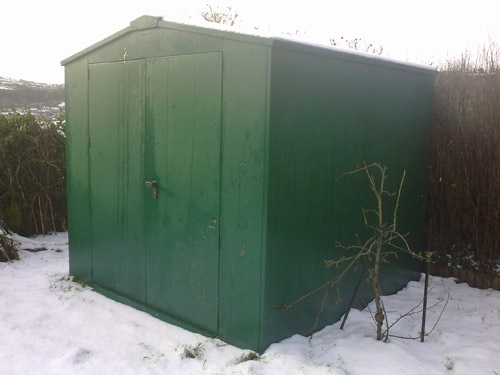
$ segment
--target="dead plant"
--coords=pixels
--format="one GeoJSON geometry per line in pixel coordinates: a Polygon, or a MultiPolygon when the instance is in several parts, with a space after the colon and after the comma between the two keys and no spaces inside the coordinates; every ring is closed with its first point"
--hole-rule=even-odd
{"type": "Polygon", "coordinates": [[[376,209],[368,209],[362,208],[362,213],[364,225],[372,234],[363,242],[358,240],[358,244],[346,246],[337,241],[336,247],[352,251],[354,255],[333,260],[325,260],[325,267],[335,267],[342,271],[322,285],[287,305],[283,305],[279,310],[283,311],[289,309],[306,298],[318,292],[323,290],[323,298],[314,323],[312,332],[314,332],[328,296],[329,292],[334,288],[340,296],[340,283],[347,274],[358,269],[362,263],[367,264],[368,280],[374,293],[376,308],[374,318],[376,325],[377,340],[388,339],[390,325],[387,319],[387,314],[384,307],[379,282],[381,264],[390,263],[389,258],[396,257],[398,252],[403,252],[421,260],[425,259],[422,255],[412,251],[406,239],[406,235],[399,232],[397,226],[397,216],[400,198],[404,182],[406,170],[402,175],[397,192],[389,192],[385,186],[388,168],[378,163],[369,164],[365,162],[353,170],[342,174],[339,178],[359,173],[366,174],[370,188],[376,200],[376,209]],[[395,205],[390,218],[384,217],[384,201],[388,198],[395,199],[395,205]],[[385,321],[386,329],[382,330],[385,321]]]}

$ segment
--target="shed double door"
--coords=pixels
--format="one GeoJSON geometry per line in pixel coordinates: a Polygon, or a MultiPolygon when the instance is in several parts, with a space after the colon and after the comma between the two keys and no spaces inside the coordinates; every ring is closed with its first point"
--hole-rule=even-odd
{"type": "Polygon", "coordinates": [[[217,334],[218,327],[219,223],[220,201],[221,79],[222,69],[221,52],[89,65],[89,116],[91,223],[92,229],[92,277],[96,284],[200,328],[217,334]],[[151,183],[156,182],[156,198],[151,183]]]}

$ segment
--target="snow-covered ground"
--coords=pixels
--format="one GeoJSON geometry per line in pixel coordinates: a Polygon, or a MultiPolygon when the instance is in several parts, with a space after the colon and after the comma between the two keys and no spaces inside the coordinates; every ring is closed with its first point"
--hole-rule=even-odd
{"type": "MultiPolygon", "coordinates": [[[[132,375],[149,374],[312,374],[356,375],[379,374],[432,374],[500,375],[500,292],[474,289],[449,279],[430,277],[429,306],[442,301],[428,312],[428,327],[432,327],[449,295],[448,304],[436,329],[425,341],[392,338],[386,343],[376,341],[372,320],[368,311],[352,311],[342,332],[339,328],[339,322],[316,333],[311,342],[305,337],[297,335],[269,347],[265,353],[256,359],[248,360],[248,351],[170,325],[139,311],[106,298],[72,281],[68,276],[68,250],[66,233],[31,239],[20,238],[23,248],[47,248],[37,253],[21,251],[21,260],[7,263],[0,263],[0,374],[10,375],[51,374],[132,375]]],[[[399,293],[385,298],[385,304],[393,319],[417,305],[422,297],[423,285],[423,281],[411,283],[399,293]]],[[[419,314],[414,314],[398,323],[391,332],[396,335],[418,335],[421,323],[419,314]]]]}

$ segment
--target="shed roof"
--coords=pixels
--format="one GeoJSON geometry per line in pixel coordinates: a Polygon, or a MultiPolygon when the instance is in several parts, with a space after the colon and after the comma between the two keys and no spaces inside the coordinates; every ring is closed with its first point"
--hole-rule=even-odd
{"type": "Polygon", "coordinates": [[[405,62],[400,61],[358,51],[351,50],[330,46],[305,42],[281,37],[274,37],[259,35],[246,34],[220,28],[210,28],[199,26],[166,21],[161,17],[150,16],[144,15],[132,21],[129,26],[92,45],[77,53],[63,60],[60,65],[65,66],[98,49],[126,35],[135,31],[157,28],[164,28],[193,33],[206,35],[245,42],[271,46],[274,48],[287,49],[310,54],[322,55],[328,57],[362,63],[368,63],[376,65],[381,65],[395,69],[415,71],[421,73],[436,74],[437,70],[433,67],[427,65],[405,62]]]}

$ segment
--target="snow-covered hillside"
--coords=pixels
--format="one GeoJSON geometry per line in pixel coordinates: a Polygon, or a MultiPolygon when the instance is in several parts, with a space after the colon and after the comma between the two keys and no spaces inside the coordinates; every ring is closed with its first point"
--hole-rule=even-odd
{"type": "Polygon", "coordinates": [[[6,114],[13,111],[22,112],[30,111],[33,115],[55,120],[64,108],[65,93],[64,92],[64,85],[41,83],[23,80],[17,80],[10,78],[0,77],[0,114],[6,114]]]}

